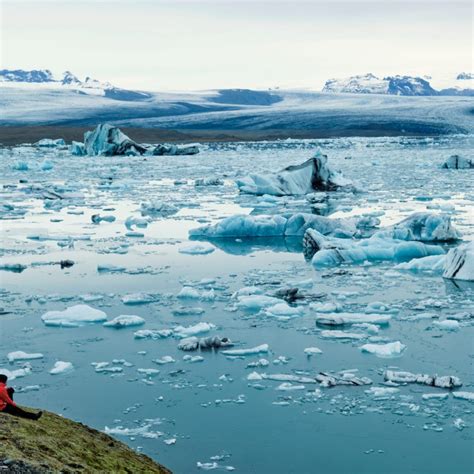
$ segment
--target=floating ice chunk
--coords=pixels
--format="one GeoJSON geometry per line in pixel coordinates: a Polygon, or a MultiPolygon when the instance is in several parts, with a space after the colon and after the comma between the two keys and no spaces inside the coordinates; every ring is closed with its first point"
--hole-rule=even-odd
{"type": "Polygon", "coordinates": [[[180,247],[178,250],[179,253],[193,255],[203,255],[208,254],[214,252],[215,248],[212,244],[197,244],[180,247]]]}
{"type": "Polygon", "coordinates": [[[305,390],[305,385],[296,385],[289,382],[282,382],[278,387],[277,385],[276,390],[281,391],[294,391],[305,390]]]}
{"type": "Polygon", "coordinates": [[[462,430],[467,426],[466,422],[462,419],[460,418],[456,418],[453,422],[453,426],[459,430],[461,431],[462,430]]]}
{"type": "Polygon", "coordinates": [[[307,383],[314,384],[312,383],[317,383],[315,378],[297,375],[291,374],[268,374],[264,373],[259,375],[261,375],[262,379],[283,382],[293,382],[302,384],[307,383]]]}
{"type": "Polygon", "coordinates": [[[331,339],[354,340],[358,340],[362,339],[366,337],[364,334],[347,332],[348,331],[334,330],[323,330],[320,334],[322,338],[331,339]]]}
{"type": "Polygon", "coordinates": [[[48,171],[53,169],[54,167],[53,163],[49,160],[45,160],[40,164],[39,168],[43,171],[48,171]]]}
{"type": "Polygon", "coordinates": [[[97,271],[101,273],[113,273],[117,272],[118,273],[123,272],[127,269],[125,267],[108,264],[102,264],[97,266],[97,271]]]}
{"type": "Polygon", "coordinates": [[[341,313],[325,313],[320,315],[316,315],[316,323],[318,324],[336,326],[349,325],[354,324],[367,323],[379,325],[387,325],[392,317],[389,315],[377,314],[355,313],[339,312],[341,313]]]}
{"type": "Polygon", "coordinates": [[[111,428],[105,426],[104,431],[107,434],[115,436],[140,437],[148,439],[156,439],[164,435],[162,432],[151,429],[158,425],[162,424],[160,419],[146,419],[141,426],[132,428],[126,428],[122,426],[119,426],[111,428]]]}
{"type": "Polygon", "coordinates": [[[72,371],[74,368],[73,364],[70,362],[61,361],[57,361],[49,372],[50,374],[54,375],[63,374],[72,371]]]}
{"type": "Polygon", "coordinates": [[[364,392],[376,398],[385,397],[392,395],[393,395],[399,392],[399,388],[389,387],[372,387],[364,392]]]}
{"type": "Polygon", "coordinates": [[[133,315],[120,315],[111,320],[104,323],[103,326],[116,328],[117,329],[128,327],[143,325],[145,323],[145,319],[139,316],[133,315]]]}
{"type": "Polygon", "coordinates": [[[381,358],[388,358],[399,357],[407,347],[399,341],[390,343],[382,344],[366,344],[360,347],[362,352],[366,352],[374,355],[381,358]]]}
{"type": "Polygon", "coordinates": [[[26,265],[18,263],[2,263],[4,264],[0,264],[0,270],[9,271],[16,273],[20,273],[24,271],[27,267],[26,265]]]}
{"type": "Polygon", "coordinates": [[[474,392],[461,391],[452,392],[454,398],[460,399],[472,402],[474,402],[474,392]]]}
{"type": "Polygon", "coordinates": [[[286,302],[280,302],[265,309],[265,314],[268,316],[275,317],[281,319],[288,319],[296,317],[300,317],[303,313],[302,309],[298,307],[293,307],[289,306],[286,302]]]}
{"type": "Polygon", "coordinates": [[[342,310],[342,306],[340,304],[331,302],[321,303],[323,302],[314,302],[309,304],[309,306],[311,310],[313,310],[318,313],[329,313],[338,312],[342,310]]]}
{"type": "Polygon", "coordinates": [[[97,224],[104,221],[105,222],[113,223],[116,219],[116,217],[112,215],[105,215],[103,216],[99,214],[95,214],[91,216],[91,219],[92,223],[97,224]]]}
{"type": "Polygon", "coordinates": [[[342,374],[333,374],[325,372],[321,372],[315,376],[315,380],[320,383],[321,387],[333,387],[339,385],[361,386],[366,385],[370,385],[372,382],[370,378],[364,377],[358,377],[354,374],[350,372],[346,372],[342,374]]]}
{"type": "Polygon", "coordinates": [[[261,288],[254,286],[248,286],[250,287],[245,287],[241,288],[232,294],[232,299],[236,299],[241,296],[246,296],[263,294],[263,290],[261,288]]]}
{"type": "Polygon", "coordinates": [[[216,328],[214,324],[204,322],[200,322],[194,325],[186,327],[182,326],[178,326],[174,328],[174,336],[181,338],[186,338],[200,334],[208,332],[216,328]]]}
{"type": "Polygon", "coordinates": [[[442,376],[422,374],[416,374],[404,371],[397,371],[387,370],[384,374],[385,381],[399,383],[414,383],[442,388],[448,388],[450,389],[462,386],[461,380],[457,377],[453,376],[442,376]]]}
{"type": "Polygon", "coordinates": [[[44,138],[35,143],[36,146],[43,147],[58,147],[65,146],[66,144],[64,140],[65,139],[59,138],[61,139],[54,139],[44,138]]]}
{"type": "Polygon", "coordinates": [[[214,225],[208,225],[191,230],[188,234],[192,237],[213,239],[218,238],[242,238],[298,236],[303,236],[306,230],[310,228],[316,229],[321,233],[325,235],[331,234],[345,236],[353,236],[357,231],[357,225],[358,219],[354,218],[348,219],[339,219],[305,213],[299,213],[291,215],[236,215],[225,218],[214,225]]]}
{"type": "Polygon", "coordinates": [[[199,291],[192,287],[187,286],[183,287],[179,293],[178,292],[177,298],[184,299],[199,299],[201,295],[199,291]]]}
{"type": "Polygon", "coordinates": [[[257,311],[267,307],[273,306],[282,302],[277,298],[264,295],[249,295],[247,296],[242,296],[238,297],[238,302],[237,304],[239,308],[249,310],[257,311]]]}
{"type": "Polygon", "coordinates": [[[158,216],[168,216],[177,213],[179,209],[175,205],[171,203],[158,200],[151,200],[147,202],[142,202],[140,210],[142,215],[145,216],[157,217],[158,216]]]}
{"type": "Polygon", "coordinates": [[[426,393],[422,395],[422,399],[425,400],[444,400],[448,398],[450,394],[446,393],[426,393]]]}
{"type": "Polygon", "coordinates": [[[219,186],[224,185],[224,181],[222,179],[218,178],[214,178],[210,177],[212,178],[200,178],[195,180],[194,185],[198,187],[203,186],[219,186]]]}
{"type": "Polygon", "coordinates": [[[22,368],[10,371],[10,370],[4,368],[0,368],[0,374],[6,375],[10,381],[14,380],[14,379],[23,377],[31,373],[31,367],[27,366],[27,367],[22,368]]]}
{"type": "Polygon", "coordinates": [[[42,315],[41,319],[45,325],[50,326],[76,327],[84,324],[93,323],[97,323],[106,321],[107,317],[106,313],[100,310],[90,307],[89,305],[78,305],[72,306],[62,311],[49,311],[42,315]]]}
{"type": "Polygon", "coordinates": [[[196,464],[196,465],[198,469],[207,470],[212,470],[217,469],[219,468],[219,464],[215,462],[208,462],[202,463],[198,461],[196,464]]]}
{"type": "Polygon", "coordinates": [[[456,320],[446,319],[442,321],[437,321],[433,322],[433,325],[437,327],[439,329],[449,331],[455,331],[459,330],[460,326],[460,323],[456,320]]]}
{"type": "Polygon", "coordinates": [[[149,377],[153,377],[159,375],[160,371],[161,370],[149,368],[148,369],[142,368],[138,368],[137,371],[140,374],[149,377]]]}
{"type": "Polygon", "coordinates": [[[165,145],[161,144],[156,146],[152,153],[155,156],[172,155],[170,156],[185,155],[194,155],[199,153],[199,149],[197,145],[192,145],[179,147],[175,145],[165,145]]]}
{"type": "MultiPolygon", "coordinates": [[[[461,236],[460,232],[452,225],[450,216],[445,214],[435,214],[427,212],[419,212],[411,215],[395,225],[391,229],[391,237],[396,240],[422,241],[426,242],[447,241],[458,240],[461,236]]],[[[387,232],[381,231],[382,234],[387,232]]]]}
{"type": "Polygon", "coordinates": [[[23,161],[18,161],[14,163],[13,162],[12,168],[13,170],[20,171],[27,171],[29,170],[29,166],[27,162],[23,161]]]}
{"type": "Polygon", "coordinates": [[[201,356],[196,356],[186,355],[184,356],[183,357],[183,361],[191,363],[202,362],[204,361],[204,358],[201,356]]]}
{"type": "Polygon", "coordinates": [[[321,354],[322,352],[319,348],[315,347],[309,347],[304,349],[304,353],[308,356],[317,355],[317,354],[321,354]]]}
{"type": "Polygon", "coordinates": [[[449,279],[474,281],[474,241],[464,244],[450,250],[446,256],[443,277],[449,279]]]}
{"type": "Polygon", "coordinates": [[[84,143],[75,141],[72,141],[72,143],[70,147],[70,151],[72,155],[77,156],[84,156],[87,154],[84,143]]]}
{"type": "Polygon", "coordinates": [[[139,330],[135,332],[134,333],[134,338],[137,339],[154,339],[154,340],[158,339],[167,338],[173,335],[173,330],[169,329],[157,330],[153,330],[147,329],[145,330],[139,330]]]}
{"type": "Polygon", "coordinates": [[[190,337],[187,337],[181,340],[178,344],[178,349],[185,351],[193,351],[198,349],[199,347],[199,338],[198,338],[194,336],[190,337]]]}
{"type": "Polygon", "coordinates": [[[181,316],[200,315],[206,312],[204,309],[200,307],[189,307],[181,306],[176,308],[172,310],[173,315],[177,316],[181,316]]]}
{"type": "Polygon", "coordinates": [[[45,356],[44,355],[40,353],[28,353],[21,351],[15,351],[7,354],[7,358],[9,362],[12,362],[26,360],[32,360],[41,359],[45,356]]]}
{"type": "Polygon", "coordinates": [[[433,272],[443,272],[445,264],[446,255],[434,255],[426,257],[418,258],[413,259],[408,262],[404,262],[397,265],[394,268],[398,270],[405,270],[415,272],[422,272],[426,271],[433,272]]]}
{"type": "Polygon", "coordinates": [[[277,173],[270,173],[266,175],[252,174],[242,179],[237,180],[236,183],[242,193],[262,195],[266,194],[279,196],[290,195],[301,195],[311,193],[315,191],[332,191],[342,187],[351,185],[351,182],[343,177],[341,173],[331,170],[327,163],[327,156],[322,154],[319,149],[313,157],[300,165],[290,166],[277,173]]]}
{"type": "Polygon", "coordinates": [[[128,155],[142,155],[146,150],[146,148],[136,143],[120,131],[120,129],[109,124],[99,124],[95,130],[86,132],[84,135],[84,145],[87,155],[92,156],[102,155],[103,156],[128,155]]]}
{"type": "Polygon", "coordinates": [[[269,361],[266,359],[262,358],[256,361],[250,362],[247,364],[247,368],[251,368],[266,367],[269,365],[269,361]]]}
{"type": "Polygon", "coordinates": [[[463,156],[457,155],[452,155],[446,160],[442,166],[443,169],[474,169],[474,160],[463,156]]]}
{"type": "Polygon", "coordinates": [[[149,217],[148,217],[129,216],[125,221],[125,225],[127,229],[131,230],[135,226],[142,228],[146,228],[150,222],[151,221],[149,217]]]}
{"type": "Polygon", "coordinates": [[[163,440],[164,443],[168,445],[172,445],[176,444],[176,438],[171,438],[163,440]]]}
{"type": "Polygon", "coordinates": [[[170,356],[163,356],[163,357],[156,359],[153,360],[153,362],[159,365],[163,365],[176,362],[174,358],[170,356]]]}
{"type": "Polygon", "coordinates": [[[259,373],[254,371],[249,374],[248,373],[247,380],[252,381],[258,381],[263,380],[263,378],[259,373]]]}
{"type": "Polygon", "coordinates": [[[237,349],[221,351],[221,353],[227,356],[245,356],[258,354],[263,353],[268,353],[269,349],[269,345],[267,344],[263,344],[252,348],[242,349],[237,349]]]}
{"type": "Polygon", "coordinates": [[[308,229],[305,234],[303,243],[306,248],[311,248],[315,253],[311,263],[317,268],[331,266],[335,266],[344,263],[362,263],[365,261],[391,260],[396,261],[404,261],[431,255],[439,255],[444,253],[442,247],[424,244],[420,242],[407,242],[388,239],[380,234],[376,234],[370,238],[355,242],[348,242],[341,239],[330,238],[325,236],[313,229],[308,229]]]}
{"type": "Polygon", "coordinates": [[[157,301],[157,297],[154,295],[149,294],[145,293],[135,293],[131,294],[125,295],[121,298],[122,303],[128,305],[135,305],[152,303],[157,301]]]}

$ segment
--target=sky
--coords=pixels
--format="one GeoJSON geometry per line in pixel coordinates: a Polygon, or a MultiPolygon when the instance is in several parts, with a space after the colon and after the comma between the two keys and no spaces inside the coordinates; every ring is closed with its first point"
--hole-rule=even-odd
{"type": "Polygon", "coordinates": [[[127,88],[170,91],[241,87],[263,89],[275,87],[321,89],[326,79],[370,72],[380,76],[399,74],[432,76],[438,78],[454,77],[460,72],[473,70],[473,7],[470,1],[461,2],[436,0],[308,1],[235,1],[91,0],[2,0],[1,5],[1,68],[49,69],[56,73],[69,70],[82,78],[87,75],[127,88]]]}

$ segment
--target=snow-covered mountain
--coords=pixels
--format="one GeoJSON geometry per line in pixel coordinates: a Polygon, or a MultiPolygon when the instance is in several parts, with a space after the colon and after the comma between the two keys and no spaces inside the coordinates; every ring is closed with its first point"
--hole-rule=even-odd
{"type": "Polygon", "coordinates": [[[358,75],[340,79],[331,79],[326,82],[322,92],[330,93],[383,94],[409,96],[461,95],[474,95],[473,79],[474,75],[467,73],[461,73],[453,80],[449,81],[450,86],[438,89],[436,89],[430,84],[431,78],[425,76],[424,78],[420,77],[396,75],[380,78],[371,73],[363,75],[358,75]]]}
{"type": "Polygon", "coordinates": [[[97,95],[124,101],[134,101],[147,99],[151,98],[149,93],[123,89],[114,86],[108,82],[102,82],[90,77],[81,80],[70,71],[65,71],[59,78],[55,77],[51,71],[47,69],[41,70],[12,70],[4,69],[0,71],[0,85],[7,87],[17,87],[32,88],[36,87],[66,89],[73,90],[80,94],[97,95]]]}

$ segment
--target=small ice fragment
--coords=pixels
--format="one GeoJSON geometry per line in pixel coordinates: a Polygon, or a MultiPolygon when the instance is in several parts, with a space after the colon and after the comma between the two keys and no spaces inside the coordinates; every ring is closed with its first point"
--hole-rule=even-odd
{"type": "Polygon", "coordinates": [[[215,251],[215,247],[213,245],[205,243],[201,243],[203,244],[197,244],[180,247],[178,250],[179,253],[193,255],[204,255],[209,254],[215,251]]]}
{"type": "Polygon", "coordinates": [[[267,353],[269,350],[269,345],[267,344],[263,344],[252,348],[227,350],[220,352],[223,354],[227,356],[242,356],[253,355],[261,353],[267,353]]]}
{"type": "Polygon", "coordinates": [[[145,319],[139,316],[133,315],[120,315],[111,320],[104,323],[103,326],[108,327],[112,327],[118,329],[122,328],[142,325],[145,323],[145,319]]]}
{"type": "Polygon", "coordinates": [[[43,359],[44,355],[40,353],[28,353],[21,351],[15,351],[7,354],[8,361],[11,362],[17,361],[28,360],[43,359]]]}
{"type": "Polygon", "coordinates": [[[321,354],[322,352],[319,348],[315,347],[309,347],[304,349],[304,353],[308,356],[316,355],[317,354],[321,354]]]}
{"type": "Polygon", "coordinates": [[[61,361],[57,361],[52,368],[49,373],[53,375],[63,374],[72,371],[74,367],[72,363],[70,362],[61,361]]]}
{"type": "Polygon", "coordinates": [[[381,358],[386,358],[399,357],[407,347],[399,341],[390,343],[382,344],[366,344],[360,347],[362,352],[366,352],[374,355],[381,358]]]}

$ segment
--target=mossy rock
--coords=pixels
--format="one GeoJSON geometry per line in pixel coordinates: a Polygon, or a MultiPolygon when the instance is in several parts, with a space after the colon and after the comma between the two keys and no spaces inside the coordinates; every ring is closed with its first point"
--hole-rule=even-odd
{"type": "Polygon", "coordinates": [[[153,473],[166,474],[171,472],[148,457],[133,450],[124,444],[107,435],[82,424],[45,411],[41,419],[37,421],[18,418],[0,412],[0,472],[40,474],[47,473],[153,473]]]}

